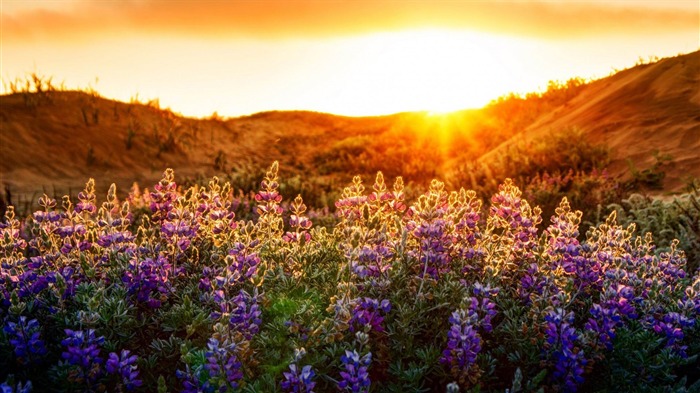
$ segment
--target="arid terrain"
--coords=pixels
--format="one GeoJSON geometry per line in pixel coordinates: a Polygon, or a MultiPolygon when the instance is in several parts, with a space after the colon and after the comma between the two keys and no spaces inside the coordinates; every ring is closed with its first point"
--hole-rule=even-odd
{"type": "Polygon", "coordinates": [[[663,188],[659,192],[669,193],[681,191],[690,179],[700,177],[700,51],[634,67],[586,84],[559,85],[549,94],[531,95],[526,98],[504,98],[480,110],[467,110],[446,115],[423,113],[404,113],[375,117],[346,117],[314,112],[267,112],[227,120],[216,116],[204,119],[185,118],[161,107],[155,102],[119,102],[102,98],[96,93],[69,91],[20,92],[0,97],[0,183],[15,199],[36,197],[43,193],[78,193],[89,177],[95,177],[100,195],[113,181],[123,193],[134,181],[149,187],[160,178],[165,168],[173,167],[179,179],[252,169],[260,171],[279,159],[282,176],[338,178],[338,188],[353,174],[381,170],[388,174],[402,174],[411,181],[444,176],[459,162],[487,159],[515,142],[544,137],[551,133],[578,130],[592,143],[606,145],[611,152],[610,174],[624,178],[633,167],[640,171],[651,167],[665,155],[663,188]]]}

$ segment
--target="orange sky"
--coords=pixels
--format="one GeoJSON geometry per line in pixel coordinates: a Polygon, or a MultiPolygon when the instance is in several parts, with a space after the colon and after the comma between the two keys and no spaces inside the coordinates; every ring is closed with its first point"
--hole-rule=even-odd
{"type": "Polygon", "coordinates": [[[698,1],[497,1],[423,0],[285,1],[270,0],[234,1],[167,1],[1,0],[1,75],[4,82],[32,71],[51,76],[71,87],[93,86],[105,96],[127,101],[138,93],[140,99],[159,98],[162,105],[187,115],[238,115],[273,109],[305,109],[352,115],[380,114],[409,110],[448,110],[479,106],[509,91],[527,92],[546,86],[547,80],[574,77],[603,77],[616,69],[631,66],[641,57],[666,56],[695,51],[700,47],[700,6],[698,1]]]}

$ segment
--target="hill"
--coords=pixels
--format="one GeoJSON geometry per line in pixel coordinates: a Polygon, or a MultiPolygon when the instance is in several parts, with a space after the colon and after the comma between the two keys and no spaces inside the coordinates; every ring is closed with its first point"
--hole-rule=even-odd
{"type": "Polygon", "coordinates": [[[258,174],[274,160],[279,160],[283,177],[323,185],[324,189],[340,189],[352,174],[371,174],[381,169],[387,176],[403,175],[409,181],[424,184],[433,177],[445,177],[461,162],[480,160],[484,162],[507,152],[510,145],[547,137],[550,133],[577,129],[588,142],[609,146],[611,154],[610,169],[615,176],[625,176],[633,167],[640,172],[655,165],[654,152],[671,157],[672,162],[664,164],[665,178],[662,191],[679,191],[690,177],[700,176],[700,51],[635,67],[587,84],[581,81],[553,86],[545,93],[503,98],[480,110],[467,110],[445,115],[406,113],[374,117],[346,117],[314,112],[266,112],[240,118],[222,119],[214,116],[206,119],[187,118],[159,107],[157,103],[126,103],[105,99],[93,92],[59,91],[41,88],[0,96],[0,183],[17,199],[36,197],[42,192],[52,194],[77,193],[89,177],[96,178],[99,194],[104,194],[112,181],[124,192],[135,181],[148,187],[157,181],[166,167],[175,168],[177,179],[192,179],[220,174],[238,174],[240,185],[260,181],[258,174]]]}
{"type": "Polygon", "coordinates": [[[585,85],[574,97],[539,117],[524,129],[522,133],[485,155],[482,160],[499,154],[517,141],[541,138],[554,131],[579,129],[587,140],[607,146],[611,153],[611,162],[608,168],[613,176],[630,178],[632,170],[642,171],[652,169],[664,155],[668,161],[664,165],[663,190],[669,192],[681,191],[691,178],[700,178],[700,52],[664,59],[654,63],[639,65],[585,85]]]}

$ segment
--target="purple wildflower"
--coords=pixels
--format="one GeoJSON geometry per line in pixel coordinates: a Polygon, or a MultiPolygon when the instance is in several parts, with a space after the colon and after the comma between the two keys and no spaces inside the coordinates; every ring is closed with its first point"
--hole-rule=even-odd
{"type": "Polygon", "coordinates": [[[172,270],[171,265],[165,256],[159,255],[156,259],[148,258],[141,260],[135,258],[130,261],[128,268],[124,273],[122,279],[129,293],[136,296],[136,300],[147,305],[152,308],[159,308],[171,290],[171,285],[169,281],[169,277],[172,270]]]}
{"type": "Polygon", "coordinates": [[[552,378],[560,384],[563,391],[574,392],[583,381],[584,368],[587,363],[583,350],[576,346],[578,339],[575,329],[572,325],[574,318],[573,313],[564,314],[564,310],[559,309],[555,311],[550,310],[545,317],[546,326],[545,331],[546,340],[545,347],[549,351],[554,368],[552,378]]]}
{"type": "Polygon", "coordinates": [[[26,381],[25,383],[19,382],[15,385],[14,383],[14,379],[11,374],[8,379],[4,382],[0,384],[0,393],[30,393],[33,388],[31,381],[26,381]]]}
{"type": "Polygon", "coordinates": [[[264,241],[268,242],[278,238],[282,234],[283,228],[283,221],[281,217],[282,209],[280,205],[283,197],[279,194],[278,171],[279,165],[276,160],[267,172],[265,178],[261,183],[261,189],[254,197],[258,205],[256,210],[259,216],[257,224],[263,235],[264,241]]]}
{"type": "Polygon", "coordinates": [[[310,365],[305,366],[299,371],[298,366],[293,363],[289,365],[289,372],[283,372],[284,379],[281,383],[281,387],[284,392],[303,393],[312,393],[316,383],[313,380],[315,373],[310,365]]]}
{"type": "Polygon", "coordinates": [[[384,317],[391,309],[391,305],[389,300],[385,299],[380,302],[375,299],[366,297],[364,298],[360,298],[352,312],[352,316],[349,322],[349,329],[351,332],[360,331],[364,331],[368,334],[370,331],[385,332],[382,324],[384,317]]]}
{"type": "Polygon", "coordinates": [[[177,186],[174,180],[174,171],[169,168],[164,173],[162,179],[154,187],[154,192],[150,193],[150,209],[153,214],[152,219],[155,222],[160,222],[166,219],[167,213],[173,209],[173,205],[178,196],[177,191],[177,186]]]}
{"type": "Polygon", "coordinates": [[[228,388],[237,389],[239,385],[239,381],[243,378],[242,366],[235,353],[236,348],[235,344],[229,344],[221,343],[215,338],[210,338],[207,347],[208,349],[205,354],[207,362],[204,367],[208,371],[209,377],[208,385],[225,392],[228,388]]]}
{"type": "Polygon", "coordinates": [[[3,330],[9,335],[9,343],[13,346],[16,359],[20,365],[28,365],[38,362],[47,354],[47,350],[45,346],[44,342],[41,338],[41,327],[36,319],[32,319],[28,321],[26,316],[20,316],[18,323],[8,321],[3,330]]]}
{"type": "Polygon", "coordinates": [[[231,327],[237,332],[243,335],[246,340],[250,340],[259,330],[261,323],[262,323],[261,318],[262,313],[258,305],[258,298],[257,293],[253,296],[242,290],[241,290],[237,296],[232,300],[233,304],[233,309],[231,313],[230,322],[231,327]]]}
{"type": "Polygon", "coordinates": [[[80,330],[76,331],[65,329],[66,336],[68,337],[61,342],[66,349],[62,354],[62,358],[70,364],[77,366],[79,370],[78,374],[74,375],[77,381],[87,381],[88,384],[97,380],[102,374],[102,370],[101,366],[104,361],[100,356],[101,347],[105,340],[103,336],[97,337],[93,328],[86,331],[80,330]]]}
{"type": "Polygon", "coordinates": [[[453,377],[458,379],[461,385],[466,385],[468,381],[474,383],[480,375],[480,371],[476,361],[478,353],[481,351],[481,338],[472,324],[471,319],[464,310],[458,309],[452,313],[449,319],[451,325],[448,334],[447,348],[443,350],[443,354],[439,361],[446,366],[447,366],[453,377]]]}
{"type": "Polygon", "coordinates": [[[62,345],[66,347],[66,351],[61,356],[73,365],[78,365],[85,368],[89,367],[93,362],[101,364],[103,361],[99,356],[102,344],[104,343],[104,336],[96,337],[94,329],[89,329],[86,331],[79,330],[75,331],[69,329],[65,329],[67,338],[61,341],[62,345]]]}
{"type": "Polygon", "coordinates": [[[492,299],[494,297],[499,293],[499,288],[493,288],[476,283],[473,289],[473,292],[475,296],[470,298],[469,310],[468,312],[471,324],[478,326],[482,329],[484,333],[490,333],[493,329],[491,321],[497,313],[496,306],[492,299]]]}
{"type": "Polygon", "coordinates": [[[352,351],[346,350],[344,355],[341,356],[341,361],[345,370],[340,372],[341,379],[338,383],[338,387],[339,389],[355,393],[368,393],[371,383],[368,372],[368,368],[370,365],[372,356],[371,352],[361,357],[355,350],[352,351]]]}
{"type": "Polygon", "coordinates": [[[302,242],[300,241],[308,242],[312,239],[308,231],[312,227],[312,222],[303,214],[306,212],[307,208],[299,194],[292,203],[291,208],[291,215],[289,221],[289,225],[293,231],[286,232],[282,237],[284,241],[289,242],[302,242]]]}
{"type": "Polygon", "coordinates": [[[258,240],[254,240],[247,244],[236,242],[229,251],[228,257],[226,255],[227,273],[225,284],[231,286],[242,283],[248,280],[256,274],[260,263],[260,258],[255,248],[258,244],[258,240]]]}
{"type": "Polygon", "coordinates": [[[130,350],[122,350],[120,356],[113,352],[109,354],[106,364],[106,371],[111,374],[116,374],[121,378],[121,382],[128,392],[142,385],[142,381],[138,378],[139,372],[136,365],[137,359],[137,355],[130,355],[130,350]]]}
{"type": "Polygon", "coordinates": [[[666,347],[670,348],[683,358],[687,358],[687,346],[681,344],[685,336],[684,329],[692,328],[696,324],[696,320],[688,318],[685,316],[676,312],[667,312],[661,319],[657,318],[651,317],[651,328],[658,334],[660,334],[666,337],[666,347]]]}
{"type": "Polygon", "coordinates": [[[191,369],[189,365],[186,365],[185,371],[180,370],[176,370],[175,374],[178,379],[182,379],[182,393],[201,393],[205,391],[200,388],[200,384],[198,374],[191,369]]]}

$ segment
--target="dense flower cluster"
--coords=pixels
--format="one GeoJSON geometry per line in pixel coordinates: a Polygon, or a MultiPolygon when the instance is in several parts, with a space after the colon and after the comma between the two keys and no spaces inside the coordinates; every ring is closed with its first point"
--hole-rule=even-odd
{"type": "Polygon", "coordinates": [[[231,328],[242,335],[246,340],[250,340],[258,332],[262,322],[261,317],[262,313],[258,304],[258,297],[257,293],[252,296],[246,292],[241,290],[237,296],[232,299],[233,308],[231,312],[230,321],[231,328]]]}
{"type": "Polygon", "coordinates": [[[283,391],[297,393],[313,393],[313,389],[316,384],[313,380],[315,373],[310,365],[306,365],[300,371],[296,364],[293,363],[289,365],[289,371],[283,372],[284,379],[280,384],[283,391]]]}
{"type": "Polygon", "coordinates": [[[400,177],[396,179],[392,191],[388,190],[381,171],[376,176],[372,194],[364,195],[365,188],[359,176],[354,177],[352,185],[345,188],[341,199],[336,202],[337,213],[341,220],[335,231],[350,240],[339,245],[345,255],[349,267],[353,274],[361,280],[367,280],[373,285],[380,283],[388,274],[400,243],[401,233],[403,225],[400,219],[406,209],[404,202],[403,181],[400,177]]]}
{"type": "Polygon", "coordinates": [[[384,328],[382,324],[385,315],[391,311],[391,305],[389,300],[385,299],[381,301],[366,297],[358,300],[352,311],[352,316],[349,322],[349,328],[351,332],[360,331],[367,333],[371,331],[380,332],[384,332],[384,328]]]}
{"type": "Polygon", "coordinates": [[[122,350],[120,354],[113,352],[109,354],[105,367],[107,372],[111,374],[115,374],[119,376],[121,382],[127,391],[131,391],[141,386],[143,382],[138,378],[139,374],[136,363],[138,358],[136,355],[131,355],[130,350],[122,350]]]}
{"type": "Polygon", "coordinates": [[[694,373],[700,350],[700,272],[687,270],[687,260],[677,241],[657,248],[650,235],[637,236],[634,227],[618,225],[615,212],[583,234],[582,217],[564,198],[545,227],[538,207],[531,206],[513,182],[507,179],[485,209],[473,190],[447,191],[444,183],[433,181],[428,191],[409,202],[401,177],[389,188],[380,172],[367,190],[358,176],[343,191],[334,214],[307,207],[300,196],[285,204],[276,163],[268,170],[257,193],[235,195],[230,185],[217,180],[183,189],[169,169],[152,191],[135,189],[122,203],[113,185],[100,205],[91,179],[74,200],[41,196],[38,210],[22,221],[9,206],[0,225],[0,376],[3,390],[72,391],[171,391],[204,392],[246,391],[325,392],[413,391],[473,389],[483,391],[575,391],[599,389],[662,390],[669,386],[680,391],[698,381],[694,373]]]}
{"type": "Polygon", "coordinates": [[[365,393],[369,392],[371,383],[368,371],[372,358],[371,353],[368,353],[361,357],[357,351],[346,351],[344,355],[341,356],[341,360],[343,367],[343,371],[340,372],[341,379],[338,383],[338,388],[345,391],[356,393],[365,393]]]}
{"type": "Polygon", "coordinates": [[[583,352],[578,345],[579,336],[572,325],[574,321],[574,315],[570,312],[565,315],[562,309],[550,310],[545,317],[546,326],[545,330],[546,342],[545,348],[550,352],[554,370],[552,377],[557,383],[562,385],[562,390],[573,392],[577,390],[577,386],[583,382],[584,367],[586,366],[587,362],[583,352]]]}
{"type": "Polygon", "coordinates": [[[135,296],[136,301],[145,304],[149,307],[154,308],[158,308],[171,292],[171,286],[169,281],[172,270],[172,266],[165,256],[161,255],[156,258],[146,258],[142,260],[135,258],[129,261],[128,269],[125,271],[122,279],[129,293],[135,296]]]}
{"type": "Polygon", "coordinates": [[[474,327],[468,314],[465,310],[459,309],[452,313],[449,319],[450,327],[448,334],[447,348],[443,350],[442,356],[440,360],[449,370],[451,375],[458,380],[460,385],[474,384],[481,375],[481,371],[476,363],[477,356],[482,348],[482,339],[474,327]]]}
{"type": "MultiPolygon", "coordinates": [[[[31,381],[27,381],[26,383],[18,382],[16,385],[12,382],[6,381],[0,384],[0,393],[30,393],[33,387],[31,381]]],[[[10,380],[13,378],[9,378],[10,380]]]]}
{"type": "Polygon", "coordinates": [[[208,340],[206,349],[203,353],[204,359],[204,363],[192,368],[188,364],[185,371],[178,370],[176,374],[178,378],[182,379],[182,384],[181,391],[190,393],[209,392],[224,392],[230,389],[234,390],[238,388],[240,380],[243,378],[242,366],[236,354],[236,344],[227,342],[222,342],[218,339],[213,337],[208,340]]]}
{"type": "Polygon", "coordinates": [[[99,355],[105,340],[103,336],[97,337],[94,329],[82,330],[74,331],[66,328],[65,332],[67,337],[60,343],[66,348],[61,357],[71,364],[77,367],[76,373],[71,377],[78,382],[87,381],[88,386],[102,376],[103,372],[102,366],[105,360],[99,355]]]}
{"type": "Polygon", "coordinates": [[[9,343],[14,347],[14,354],[19,364],[24,365],[40,362],[47,353],[44,341],[41,338],[41,329],[37,320],[33,319],[28,321],[26,316],[20,316],[19,321],[15,322],[7,321],[3,331],[9,336],[9,343]]]}

